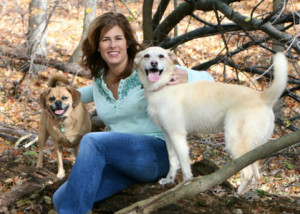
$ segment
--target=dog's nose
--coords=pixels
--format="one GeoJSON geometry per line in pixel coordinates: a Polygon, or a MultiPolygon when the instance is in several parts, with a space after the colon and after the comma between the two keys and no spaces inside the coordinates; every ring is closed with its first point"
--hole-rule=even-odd
{"type": "Polygon", "coordinates": [[[151,63],[150,63],[152,67],[157,67],[158,63],[157,61],[151,61],[151,63]]]}
{"type": "Polygon", "coordinates": [[[59,107],[62,105],[62,101],[61,100],[57,100],[55,103],[56,106],[59,107]]]}

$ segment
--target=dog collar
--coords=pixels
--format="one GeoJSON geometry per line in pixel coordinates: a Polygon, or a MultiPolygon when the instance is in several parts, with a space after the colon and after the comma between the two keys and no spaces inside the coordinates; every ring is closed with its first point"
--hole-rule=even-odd
{"type": "Polygon", "coordinates": [[[60,129],[63,134],[65,131],[65,127],[62,121],[61,128],[60,129]]]}
{"type": "Polygon", "coordinates": [[[63,134],[65,131],[64,121],[66,118],[67,117],[63,117],[62,119],[61,117],[61,125],[60,129],[63,134]]]}

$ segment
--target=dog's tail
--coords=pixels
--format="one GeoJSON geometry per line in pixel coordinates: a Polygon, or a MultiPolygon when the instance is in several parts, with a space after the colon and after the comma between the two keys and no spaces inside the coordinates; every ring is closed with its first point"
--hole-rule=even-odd
{"type": "Polygon", "coordinates": [[[279,98],[286,86],[286,85],[288,78],[288,63],[284,53],[280,52],[275,54],[273,58],[274,68],[274,79],[270,87],[264,91],[263,91],[262,95],[264,100],[270,105],[273,106],[279,98]]]}
{"type": "Polygon", "coordinates": [[[67,78],[61,75],[55,75],[51,77],[48,84],[49,87],[56,87],[58,84],[58,82],[61,82],[67,85],[70,85],[70,83],[67,79],[67,78]]]}

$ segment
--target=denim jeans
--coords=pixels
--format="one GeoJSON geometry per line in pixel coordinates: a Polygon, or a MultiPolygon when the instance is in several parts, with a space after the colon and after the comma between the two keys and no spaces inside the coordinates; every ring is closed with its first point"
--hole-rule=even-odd
{"type": "Polygon", "coordinates": [[[78,154],[68,180],[56,191],[53,197],[53,201],[56,211],[60,214],[84,214],[93,209],[94,202],[102,200],[135,183],[142,182],[152,182],[166,175],[169,169],[169,164],[167,150],[165,141],[151,136],[129,134],[125,133],[109,132],[94,132],[86,135],[82,138],[78,154]]]}

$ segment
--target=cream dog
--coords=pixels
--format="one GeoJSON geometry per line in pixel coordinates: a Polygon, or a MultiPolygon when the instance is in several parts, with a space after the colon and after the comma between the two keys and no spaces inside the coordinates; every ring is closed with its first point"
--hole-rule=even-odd
{"type": "MultiPolygon", "coordinates": [[[[184,180],[191,178],[192,176],[189,157],[189,150],[186,138],[186,134],[198,132],[205,133],[210,133],[224,130],[225,134],[226,148],[233,158],[235,159],[267,141],[274,129],[274,114],[272,108],[274,104],[278,99],[285,88],[287,80],[287,73],[288,69],[286,57],[281,53],[275,54],[274,61],[275,79],[270,87],[262,92],[257,91],[246,87],[235,85],[205,81],[200,81],[191,83],[172,85],[168,85],[172,77],[174,70],[175,55],[169,51],[158,47],[151,47],[138,53],[135,59],[135,65],[137,66],[139,77],[144,87],[145,93],[148,103],[148,113],[155,123],[163,130],[168,148],[170,167],[167,177],[160,180],[159,184],[166,184],[174,181],[178,167],[178,159],[183,173],[184,180]]],[[[241,184],[238,189],[238,193],[242,194],[246,192],[251,188],[250,184],[257,185],[260,178],[258,161],[244,168],[241,172],[241,184]]]]}
{"type": "Polygon", "coordinates": [[[91,131],[91,124],[90,117],[88,112],[80,101],[80,92],[70,86],[69,80],[62,76],[56,75],[49,79],[49,88],[40,95],[39,101],[42,108],[42,112],[40,122],[38,141],[39,141],[39,153],[37,167],[42,167],[44,145],[50,135],[54,144],[54,149],[57,155],[58,169],[57,177],[61,178],[65,177],[65,171],[63,165],[63,159],[62,155],[63,147],[70,147],[74,149],[75,157],[77,154],[80,142],[83,135],[91,131]],[[58,86],[59,82],[66,84],[68,86],[58,86]]]}

